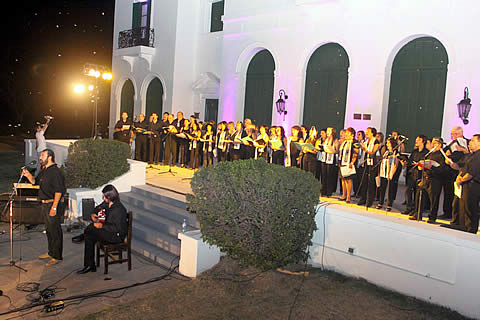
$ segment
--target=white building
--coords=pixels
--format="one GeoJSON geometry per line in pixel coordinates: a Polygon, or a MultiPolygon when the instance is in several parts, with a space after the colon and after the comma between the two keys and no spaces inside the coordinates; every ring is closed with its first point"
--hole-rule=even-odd
{"type": "Polygon", "coordinates": [[[200,119],[241,120],[248,117],[256,120],[257,124],[282,125],[287,129],[296,124],[315,124],[321,127],[332,125],[338,128],[351,126],[358,130],[371,126],[387,133],[396,128],[411,138],[420,133],[448,138],[451,126],[463,125],[467,137],[480,131],[480,115],[476,93],[480,91],[480,79],[475,77],[480,69],[480,59],[476,53],[480,45],[474,30],[480,30],[480,3],[476,0],[455,1],[451,0],[265,0],[117,0],[115,11],[112,94],[111,98],[110,129],[120,117],[120,110],[127,110],[131,117],[142,113],[183,111],[186,117],[197,112],[200,119]],[[458,116],[457,104],[463,97],[465,87],[469,88],[473,106],[466,126],[458,116]],[[282,88],[288,95],[286,116],[277,112],[275,103],[282,88]]]}

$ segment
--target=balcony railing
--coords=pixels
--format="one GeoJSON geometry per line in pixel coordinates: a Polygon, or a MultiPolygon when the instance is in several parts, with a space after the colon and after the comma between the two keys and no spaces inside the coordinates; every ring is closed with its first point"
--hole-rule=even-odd
{"type": "Polygon", "coordinates": [[[118,45],[118,49],[127,48],[138,46],[143,46],[154,47],[154,29],[146,27],[134,28],[136,29],[127,30],[119,32],[118,45]]]}

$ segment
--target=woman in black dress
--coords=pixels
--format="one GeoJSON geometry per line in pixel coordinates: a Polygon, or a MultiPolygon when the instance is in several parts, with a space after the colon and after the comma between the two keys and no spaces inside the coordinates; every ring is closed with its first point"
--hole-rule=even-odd
{"type": "Polygon", "coordinates": [[[339,163],[341,179],[342,191],[342,197],[339,199],[347,202],[345,203],[351,203],[351,196],[353,185],[353,179],[355,175],[355,166],[358,154],[358,148],[355,148],[355,130],[350,127],[345,130],[345,139],[340,146],[339,151],[339,163]]]}
{"type": "Polygon", "coordinates": [[[318,148],[319,148],[318,132],[315,126],[311,126],[309,133],[309,136],[305,143],[313,145],[315,149],[310,149],[306,147],[303,147],[302,150],[303,157],[302,158],[303,166],[303,170],[310,172],[315,176],[316,165],[318,148]]]}

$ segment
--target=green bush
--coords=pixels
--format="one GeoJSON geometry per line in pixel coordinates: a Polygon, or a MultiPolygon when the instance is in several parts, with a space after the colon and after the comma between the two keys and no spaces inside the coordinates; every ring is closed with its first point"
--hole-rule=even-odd
{"type": "Polygon", "coordinates": [[[65,171],[66,183],[69,188],[85,187],[94,189],[102,185],[123,174],[129,170],[129,165],[127,159],[130,155],[130,146],[125,143],[113,140],[103,139],[81,139],[70,145],[67,159],[65,163],[65,171]]]}
{"type": "Polygon", "coordinates": [[[215,245],[232,257],[238,259],[242,263],[264,269],[274,268],[307,260],[307,248],[311,243],[312,234],[316,230],[315,217],[315,205],[319,202],[320,185],[313,175],[296,168],[288,168],[268,163],[262,158],[229,162],[223,162],[196,172],[191,182],[193,195],[187,195],[189,209],[198,216],[203,238],[208,244],[215,245]]]}

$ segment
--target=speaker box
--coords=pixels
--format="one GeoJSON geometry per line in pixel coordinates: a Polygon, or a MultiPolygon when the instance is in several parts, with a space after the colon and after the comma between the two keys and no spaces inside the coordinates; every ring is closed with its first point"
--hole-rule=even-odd
{"type": "MultiPolygon", "coordinates": [[[[27,201],[28,197],[15,197],[15,199],[12,203],[12,219],[13,223],[30,224],[44,224],[44,219],[41,213],[41,208],[40,210],[41,202],[39,201],[27,201]]],[[[8,199],[0,199],[0,210],[6,209],[1,216],[1,220],[5,222],[9,222],[10,216],[10,208],[8,204],[8,199]]],[[[68,197],[65,197],[63,201],[60,202],[58,207],[57,214],[61,214],[61,223],[64,223],[64,213],[66,208],[68,204],[68,197]]]]}

